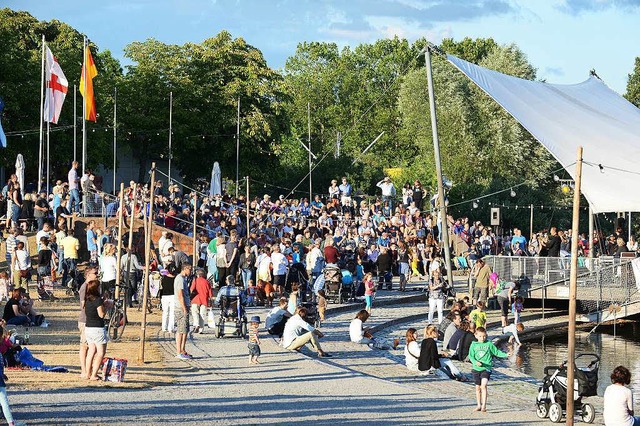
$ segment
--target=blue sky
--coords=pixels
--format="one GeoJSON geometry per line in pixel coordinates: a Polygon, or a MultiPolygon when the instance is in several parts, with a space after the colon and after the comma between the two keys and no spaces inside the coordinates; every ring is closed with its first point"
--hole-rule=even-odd
{"type": "Polygon", "coordinates": [[[640,0],[342,0],[103,0],[95,2],[72,0],[2,0],[0,4],[18,10],[26,10],[39,19],[65,21],[86,34],[102,49],[110,49],[117,58],[123,59],[123,47],[130,42],[153,38],[169,43],[199,42],[226,28],[235,37],[242,37],[263,52],[270,66],[279,68],[283,66],[287,57],[293,54],[298,43],[304,41],[329,41],[351,46],[397,35],[413,41],[423,36],[436,43],[445,37],[492,37],[502,44],[515,43],[527,54],[530,61],[538,70],[538,77],[554,83],[575,83],[586,79],[591,68],[610,86],[621,94],[625,92],[628,73],[632,72],[635,57],[640,55],[640,0]]]}

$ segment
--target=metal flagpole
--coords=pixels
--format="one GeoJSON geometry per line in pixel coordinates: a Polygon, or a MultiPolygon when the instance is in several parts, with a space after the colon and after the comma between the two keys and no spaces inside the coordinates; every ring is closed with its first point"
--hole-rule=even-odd
{"type": "Polygon", "coordinates": [[[310,103],[308,103],[308,109],[307,107],[308,117],[308,152],[309,174],[309,200],[310,204],[313,200],[312,191],[312,170],[311,147],[311,139],[310,116],[310,103]]]}
{"type": "Polygon", "coordinates": [[[583,149],[580,145],[577,150],[577,155],[573,204],[572,232],[571,241],[571,258],[570,277],[569,300],[569,306],[567,362],[567,383],[566,414],[566,425],[573,426],[574,422],[574,398],[575,346],[576,318],[576,299],[577,285],[578,263],[578,250],[580,199],[583,149]]]}
{"type": "Polygon", "coordinates": [[[249,176],[246,176],[246,230],[246,236],[247,240],[249,239],[250,235],[250,199],[249,201],[250,193],[250,183],[249,176]]]}
{"type": "Polygon", "coordinates": [[[46,146],[46,186],[45,191],[46,189],[47,194],[49,194],[50,182],[50,129],[50,123],[51,122],[47,121],[47,125],[46,146]]]}
{"type": "Polygon", "coordinates": [[[87,57],[86,53],[87,43],[87,39],[85,35],[83,46],[83,67],[82,71],[83,83],[83,109],[82,124],[83,122],[82,130],[83,134],[82,141],[82,175],[84,176],[86,164],[86,141],[87,137],[86,132],[86,126],[87,86],[87,57]]]}
{"type": "Polygon", "coordinates": [[[632,217],[632,213],[633,212],[629,211],[629,215],[628,232],[628,240],[626,241],[630,241],[632,232],[632,227],[631,223],[632,217]]]}
{"type": "Polygon", "coordinates": [[[425,65],[427,74],[430,110],[435,162],[437,176],[438,190],[438,207],[441,218],[442,236],[442,241],[444,248],[448,282],[452,285],[453,280],[450,248],[444,190],[441,161],[437,124],[436,108],[431,65],[431,45],[427,45],[424,50],[425,58],[425,65]]]}
{"type": "Polygon", "coordinates": [[[43,146],[44,142],[43,137],[44,109],[44,96],[45,74],[45,37],[43,34],[42,39],[42,47],[41,70],[41,90],[40,109],[39,144],[39,154],[38,177],[38,182],[37,184],[38,190],[39,193],[41,189],[42,179],[42,166],[43,146]]]}
{"type": "Polygon", "coordinates": [[[75,84],[74,86],[74,98],[73,121],[73,140],[74,144],[73,149],[73,161],[77,161],[77,105],[77,97],[76,99],[77,92],[77,88],[75,84]]]}
{"type": "Polygon", "coordinates": [[[239,140],[240,134],[240,98],[238,98],[237,111],[237,120],[236,143],[236,184],[236,188],[235,195],[237,200],[239,188],[239,166],[240,144],[240,138],[239,140]]]}
{"type": "Polygon", "coordinates": [[[113,190],[115,195],[116,183],[116,166],[117,144],[117,134],[116,130],[117,120],[117,88],[114,87],[114,98],[113,133],[113,190]]]}
{"type": "Polygon", "coordinates": [[[198,239],[197,226],[197,193],[194,193],[193,198],[193,238],[192,255],[193,253],[192,262],[192,268],[195,270],[198,261],[197,254],[197,243],[198,239]]]}
{"type": "Polygon", "coordinates": [[[169,147],[168,172],[168,184],[171,184],[171,172],[172,150],[172,92],[170,92],[170,97],[169,120],[169,141],[168,139],[169,147]]]}

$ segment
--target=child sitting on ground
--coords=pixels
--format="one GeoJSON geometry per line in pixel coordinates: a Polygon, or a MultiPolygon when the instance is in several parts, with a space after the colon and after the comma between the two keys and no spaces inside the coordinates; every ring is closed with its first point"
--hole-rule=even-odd
{"type": "Polygon", "coordinates": [[[8,273],[7,271],[4,271],[0,272],[0,300],[8,301],[9,297],[9,286],[10,282],[8,273]]]}
{"type": "Polygon", "coordinates": [[[486,330],[482,327],[478,327],[475,332],[476,342],[472,342],[470,346],[468,355],[469,359],[472,364],[472,370],[475,384],[477,405],[474,411],[479,411],[486,412],[488,396],[487,388],[493,365],[493,357],[506,358],[510,355],[501,351],[491,342],[486,341],[487,337],[486,330]]]}
{"type": "Polygon", "coordinates": [[[476,304],[476,308],[470,314],[470,318],[471,322],[475,323],[475,327],[481,327],[486,328],[487,318],[486,312],[484,310],[485,305],[483,301],[478,301],[476,304]]]}
{"type": "Polygon", "coordinates": [[[260,346],[260,342],[258,334],[259,333],[258,329],[261,321],[259,316],[252,316],[248,328],[248,333],[249,341],[248,346],[250,358],[250,363],[255,364],[260,364],[258,358],[261,353],[260,346]]]}
{"type": "Polygon", "coordinates": [[[321,321],[325,321],[325,314],[327,306],[327,304],[326,295],[324,290],[319,290],[317,293],[317,308],[319,316],[321,321]]]}
{"type": "Polygon", "coordinates": [[[522,312],[524,308],[523,304],[525,299],[521,296],[517,296],[512,306],[512,312],[514,316],[514,323],[520,323],[521,312],[522,312]]]}

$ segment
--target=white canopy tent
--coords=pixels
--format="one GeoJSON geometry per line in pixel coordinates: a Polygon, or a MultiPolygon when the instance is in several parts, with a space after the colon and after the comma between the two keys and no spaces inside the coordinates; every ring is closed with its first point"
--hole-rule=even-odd
{"type": "Polygon", "coordinates": [[[497,102],[539,141],[543,144],[573,178],[578,145],[584,147],[583,153],[582,192],[590,204],[594,213],[631,211],[636,212],[640,210],[640,110],[608,87],[597,77],[592,76],[584,82],[572,85],[561,85],[525,80],[480,67],[451,55],[447,55],[448,60],[497,102]]]}

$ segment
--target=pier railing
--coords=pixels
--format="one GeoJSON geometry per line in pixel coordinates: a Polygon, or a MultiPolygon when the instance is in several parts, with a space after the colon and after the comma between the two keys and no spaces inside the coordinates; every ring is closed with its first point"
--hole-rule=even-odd
{"type": "MultiPolygon", "coordinates": [[[[637,299],[640,301],[640,295],[633,268],[633,259],[623,258],[602,257],[594,259],[578,258],[577,299],[579,311],[589,314],[601,311],[612,305],[624,306],[637,299]]],[[[541,299],[544,307],[545,301],[549,299],[564,300],[569,299],[570,258],[489,256],[485,258],[493,271],[498,273],[502,279],[516,282],[520,284],[520,293],[526,297],[541,299]]]]}

